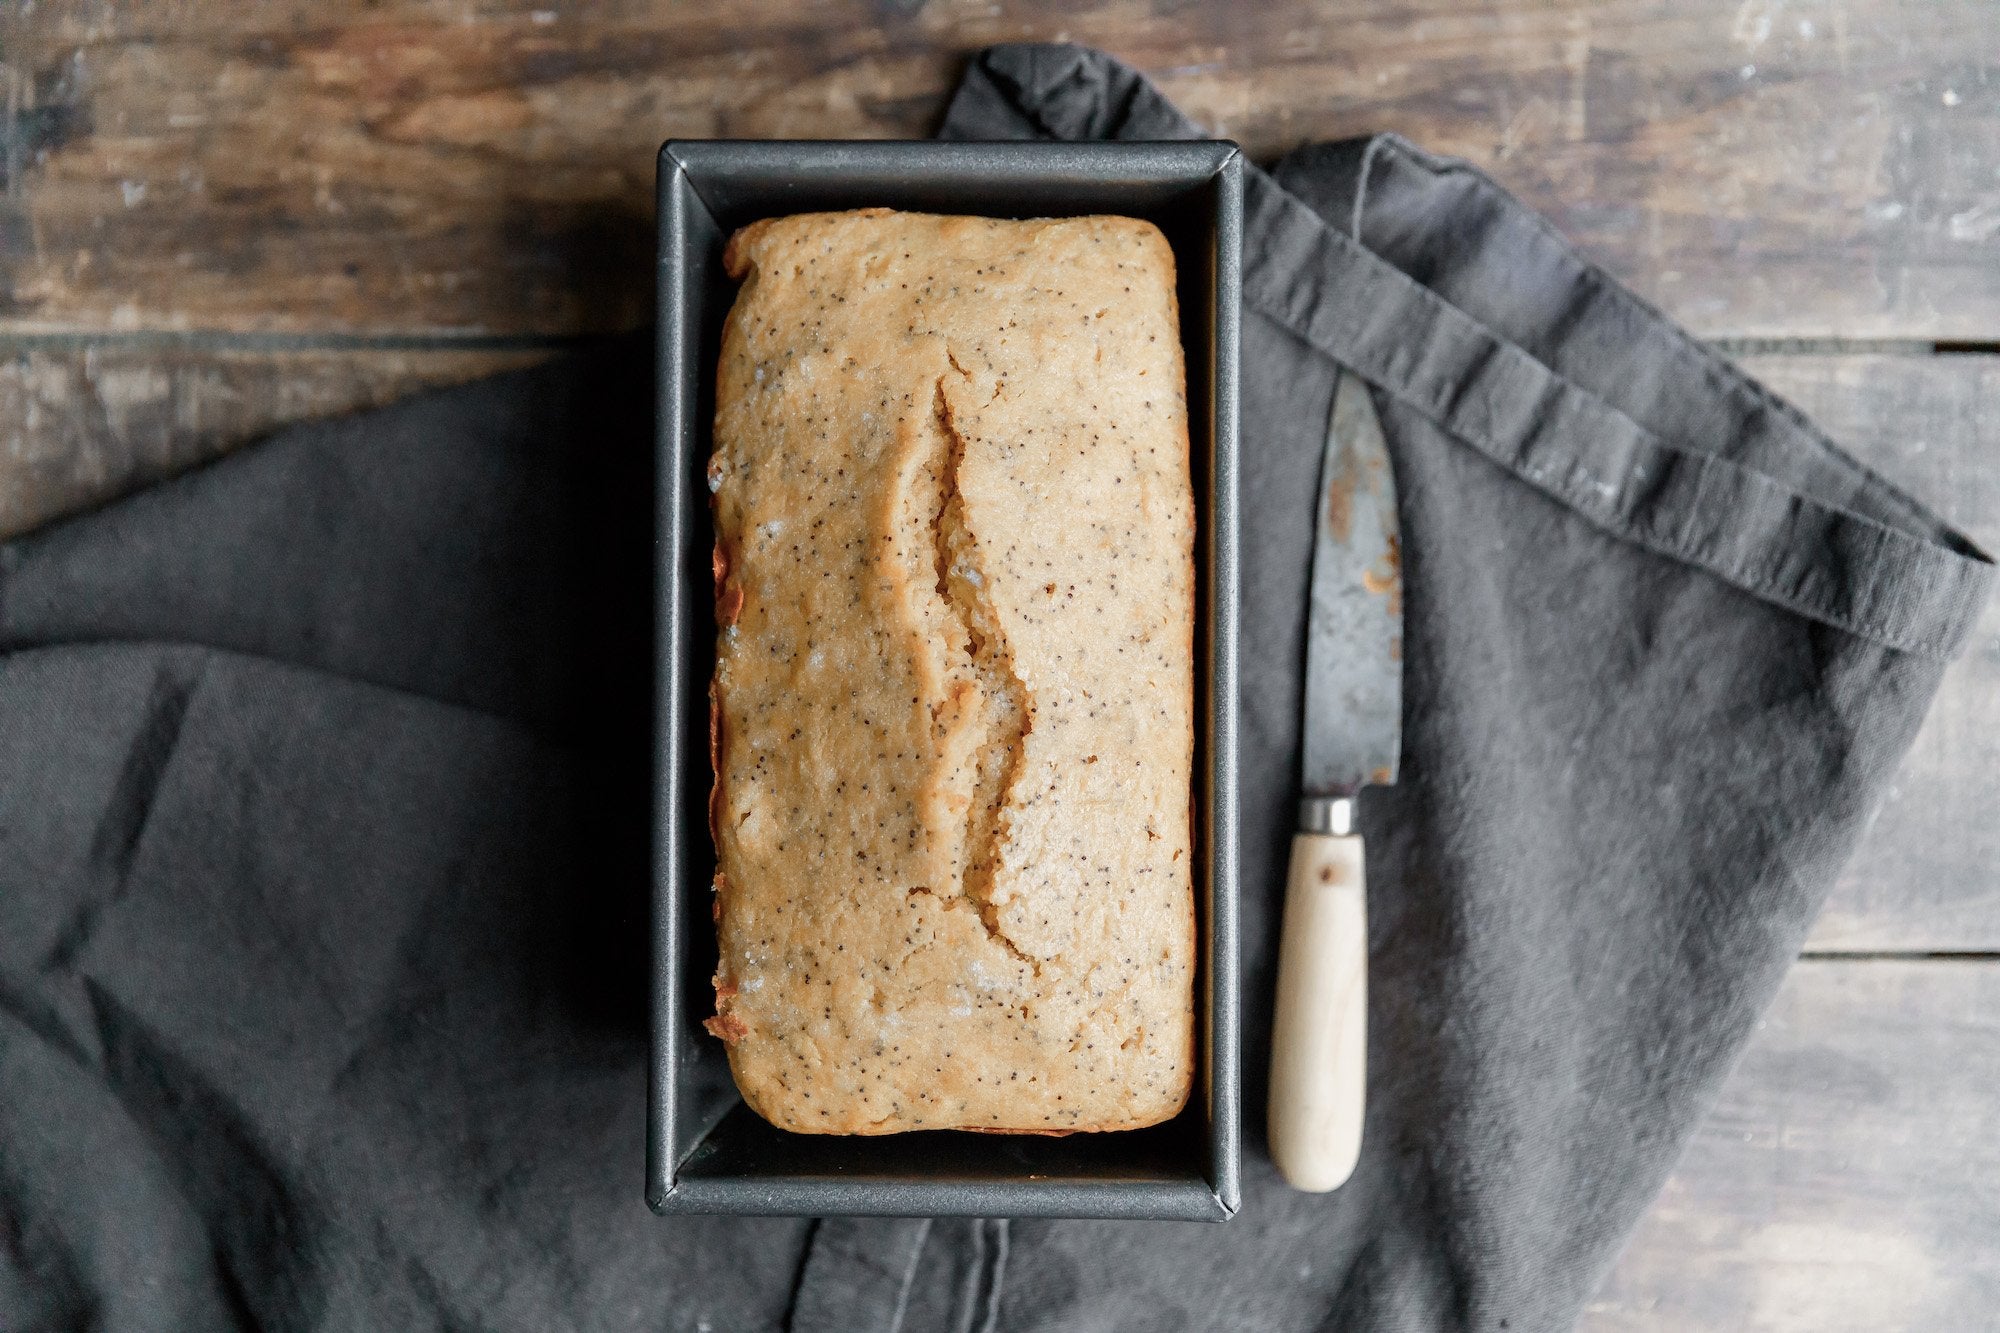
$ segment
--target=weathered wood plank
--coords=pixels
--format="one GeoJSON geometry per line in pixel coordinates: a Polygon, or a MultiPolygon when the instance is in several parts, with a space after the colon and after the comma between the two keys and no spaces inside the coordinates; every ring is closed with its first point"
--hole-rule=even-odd
{"type": "Polygon", "coordinates": [[[2000,82],[1991,9],[1981,0],[1700,0],[1559,7],[1528,0],[1474,7],[1447,0],[1282,0],[1260,4],[946,0],[604,5],[579,13],[495,3],[181,3],[165,7],[44,0],[7,9],[0,41],[0,329],[458,330],[559,332],[632,328],[646,317],[653,149],[666,136],[911,136],[929,132],[965,53],[989,42],[1063,37],[1102,46],[1148,70],[1194,115],[1266,156],[1300,142],[1389,128],[1488,166],[1594,254],[1690,325],[1706,333],[1984,339],[2000,334],[2000,82]]]}
{"type": "MultiPolygon", "coordinates": [[[[1935,705],[1876,823],[1834,892],[1812,936],[1811,948],[1840,950],[2000,950],[2000,820],[1995,819],[1995,799],[2000,790],[2000,606],[1991,603],[1964,657],[1947,672],[1935,705]]],[[[1895,481],[1992,552],[2000,552],[2000,356],[1791,356],[1746,358],[1747,369],[1802,407],[1857,456],[1895,481]]]]}
{"type": "Polygon", "coordinates": [[[529,363],[545,353],[461,350],[236,352],[110,343],[71,351],[0,349],[0,537],[17,534],[52,518],[92,506],[209,459],[288,422],[380,405],[410,393],[529,363]]]}
{"type": "Polygon", "coordinates": [[[2000,962],[1808,961],[1795,969],[1681,1165],[1636,1234],[1581,1326],[1590,1333],[1691,1330],[1827,1333],[1991,1329],[2000,1295],[2000,1107],[2000,962]]]}

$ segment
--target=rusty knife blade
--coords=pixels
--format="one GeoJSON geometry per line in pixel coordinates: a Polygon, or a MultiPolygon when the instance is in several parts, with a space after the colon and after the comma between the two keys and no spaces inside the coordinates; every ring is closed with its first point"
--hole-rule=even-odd
{"type": "Polygon", "coordinates": [[[1388,785],[1396,779],[1400,753],[1402,649],[1402,568],[1394,478],[1382,430],[1366,383],[1344,370],[1336,387],[1321,467],[1308,613],[1301,786],[1307,799],[1352,797],[1363,785],[1388,785]]]}

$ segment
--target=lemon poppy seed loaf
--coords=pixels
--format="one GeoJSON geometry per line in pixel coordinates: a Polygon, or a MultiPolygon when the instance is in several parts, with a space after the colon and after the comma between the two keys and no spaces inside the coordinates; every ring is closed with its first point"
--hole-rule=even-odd
{"type": "Polygon", "coordinates": [[[717,1014],[712,1021],[746,1102],[780,1128],[862,1135],[945,1128],[1048,1133],[1136,1128],[1172,1117],[1186,1102],[1193,1070],[1195,932],[1191,840],[1193,525],[1186,401],[1171,249],[1155,227],[1126,217],[1009,221],[870,210],[779,218],[743,228],[727,246],[726,269],[743,283],[723,333],[712,465],[719,633],[714,692],[717,1014]]]}

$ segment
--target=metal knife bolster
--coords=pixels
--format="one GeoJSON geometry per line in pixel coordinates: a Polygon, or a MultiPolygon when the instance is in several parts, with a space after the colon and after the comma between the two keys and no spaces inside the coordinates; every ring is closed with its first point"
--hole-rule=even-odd
{"type": "Polygon", "coordinates": [[[1299,808],[1298,831],[1302,833],[1335,836],[1346,836],[1354,832],[1354,798],[1350,796],[1308,796],[1301,799],[1299,808]]]}

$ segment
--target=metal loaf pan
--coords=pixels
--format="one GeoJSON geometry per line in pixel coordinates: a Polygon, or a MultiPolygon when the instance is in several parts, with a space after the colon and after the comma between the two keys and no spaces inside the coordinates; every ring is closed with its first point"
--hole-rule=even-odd
{"type": "Polygon", "coordinates": [[[1242,165],[1238,148],[1226,143],[707,142],[667,142],[658,172],[658,577],[653,998],[647,1196],[657,1213],[1047,1216],[1193,1220],[1224,1220],[1239,1206],[1239,1128],[1235,721],[1238,598],[1236,486],[1242,165]],[[705,807],[710,781],[706,706],[714,637],[706,470],[721,323],[734,295],[720,258],[733,229],[771,215],[865,207],[1017,217],[1118,213],[1155,221],[1177,255],[1197,505],[1197,728],[1195,809],[1198,880],[1200,1045],[1195,1093],[1177,1120],[1142,1131],[1050,1137],[937,1132],[875,1137],[796,1136],[769,1126],[737,1100],[722,1047],[699,1026],[712,1011],[715,945],[709,905],[713,858],[705,807]]]}

